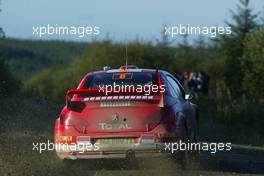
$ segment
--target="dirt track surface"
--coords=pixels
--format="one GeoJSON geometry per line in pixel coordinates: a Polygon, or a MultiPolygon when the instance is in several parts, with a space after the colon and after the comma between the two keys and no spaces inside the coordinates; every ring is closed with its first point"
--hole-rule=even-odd
{"type": "Polygon", "coordinates": [[[164,157],[154,158],[147,158],[134,161],[128,161],[120,159],[91,160],[63,161],[57,158],[53,151],[46,151],[40,154],[39,152],[31,150],[33,147],[32,142],[44,142],[48,139],[43,135],[27,132],[12,132],[1,134],[0,143],[1,152],[0,150],[0,176],[19,175],[76,175],[80,176],[85,175],[92,175],[96,176],[105,175],[111,175],[115,176],[122,175],[127,175],[131,176],[136,175],[141,175],[145,176],[149,175],[153,176],[182,175],[196,175],[201,176],[214,175],[218,176],[237,175],[264,175],[264,152],[255,150],[234,148],[230,151],[226,152],[219,152],[215,154],[206,153],[206,152],[201,153],[199,163],[191,171],[190,169],[184,170],[172,160],[170,160],[164,157]]]}

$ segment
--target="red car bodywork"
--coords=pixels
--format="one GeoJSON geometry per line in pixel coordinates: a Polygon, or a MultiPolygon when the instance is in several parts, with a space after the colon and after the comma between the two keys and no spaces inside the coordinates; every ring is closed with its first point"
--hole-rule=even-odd
{"type": "Polygon", "coordinates": [[[125,157],[129,155],[140,156],[161,154],[164,148],[165,142],[174,142],[186,139],[186,132],[188,127],[187,123],[193,124],[189,126],[196,126],[196,106],[183,98],[180,100],[173,99],[171,91],[167,89],[168,85],[166,78],[166,74],[170,76],[167,72],[148,69],[122,69],[103,71],[90,73],[85,76],[79,85],[77,89],[68,90],[66,97],[66,105],[63,109],[60,115],[55,121],[54,140],[57,147],[56,149],[57,155],[61,158],[65,158],[74,159],[83,158],[87,159],[92,158],[118,158],[125,157]],[[118,93],[110,92],[107,96],[98,88],[88,88],[84,86],[91,75],[133,73],[139,73],[137,72],[156,75],[157,82],[158,86],[165,85],[165,92],[151,93],[147,95],[143,93],[134,92],[118,93]],[[191,120],[187,120],[185,111],[189,115],[191,120]],[[60,147],[68,144],[68,148],[60,147]],[[189,105],[186,109],[184,103],[189,105]],[[83,144],[87,144],[85,150],[83,144]],[[181,106],[176,102],[181,102],[181,106]]]}

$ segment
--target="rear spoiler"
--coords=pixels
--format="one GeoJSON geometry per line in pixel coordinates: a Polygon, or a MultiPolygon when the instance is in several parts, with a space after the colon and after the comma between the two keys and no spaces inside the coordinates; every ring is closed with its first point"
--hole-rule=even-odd
{"type": "MultiPolygon", "coordinates": [[[[76,94],[82,94],[99,95],[106,95],[104,96],[113,95],[121,94],[124,95],[131,95],[133,94],[140,95],[138,94],[143,95],[146,93],[144,91],[140,92],[134,91],[129,90],[131,89],[124,89],[124,91],[120,91],[120,89],[115,89],[110,92],[108,90],[108,94],[106,94],[106,89],[94,88],[90,88],[86,89],[72,89],[68,90],[66,96],[68,96],[76,94]]],[[[151,92],[149,93],[155,94],[159,94],[160,90],[160,89],[156,92],[151,92]]]]}
{"type": "Polygon", "coordinates": [[[139,92],[118,92],[120,93],[112,92],[113,93],[107,95],[98,89],[96,88],[92,88],[94,89],[71,89],[67,92],[66,97],[66,103],[67,107],[73,102],[71,101],[80,102],[86,102],[91,101],[89,102],[100,101],[109,101],[122,100],[126,101],[131,100],[138,101],[136,100],[149,101],[153,101],[158,102],[162,99],[163,101],[163,98],[162,93],[151,94],[147,95],[143,92],[137,93],[139,92]]]}
{"type": "Polygon", "coordinates": [[[100,90],[93,89],[89,88],[91,89],[71,89],[67,91],[66,96],[66,105],[67,107],[70,101],[71,101],[71,97],[69,96],[74,95],[86,94],[88,93],[90,94],[95,93],[100,90]]]}

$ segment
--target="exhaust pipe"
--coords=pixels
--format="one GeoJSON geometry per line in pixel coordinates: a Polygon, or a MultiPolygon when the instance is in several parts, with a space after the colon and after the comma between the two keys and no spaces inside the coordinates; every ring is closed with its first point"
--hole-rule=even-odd
{"type": "Polygon", "coordinates": [[[126,158],[130,159],[134,159],[135,157],[135,152],[132,150],[128,150],[126,153],[126,158]]]}

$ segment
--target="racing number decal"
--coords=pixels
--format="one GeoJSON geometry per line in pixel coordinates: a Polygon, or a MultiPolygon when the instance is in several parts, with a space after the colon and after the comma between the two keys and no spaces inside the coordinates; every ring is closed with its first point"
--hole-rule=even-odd
{"type": "Polygon", "coordinates": [[[126,75],[124,74],[120,74],[119,79],[125,79],[126,77],[126,75]]]}
{"type": "Polygon", "coordinates": [[[121,79],[132,79],[133,75],[132,73],[115,73],[112,75],[112,79],[118,79],[116,80],[121,79]]]}

